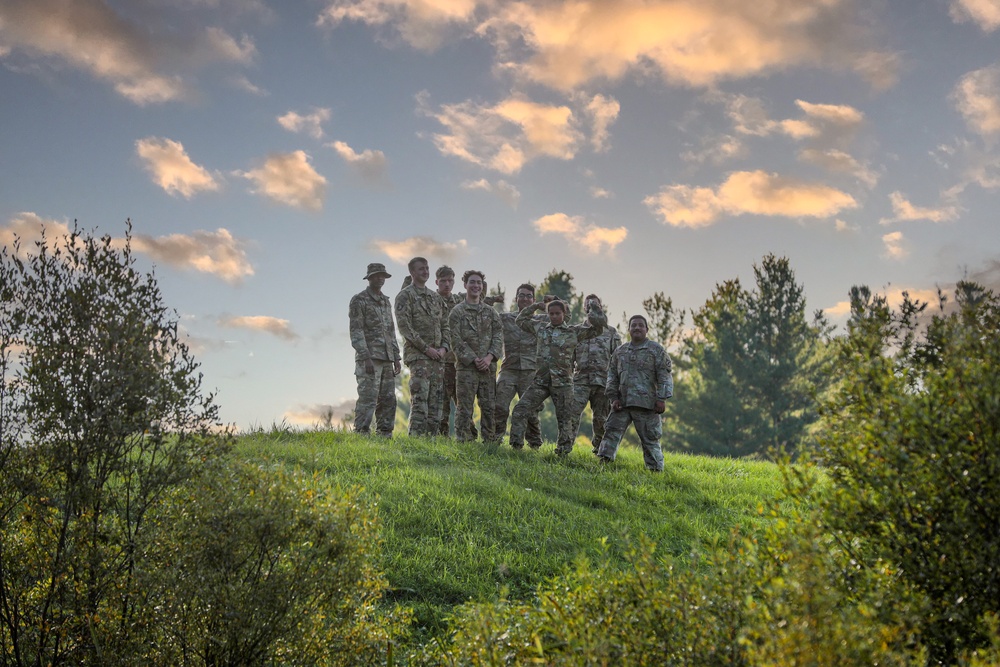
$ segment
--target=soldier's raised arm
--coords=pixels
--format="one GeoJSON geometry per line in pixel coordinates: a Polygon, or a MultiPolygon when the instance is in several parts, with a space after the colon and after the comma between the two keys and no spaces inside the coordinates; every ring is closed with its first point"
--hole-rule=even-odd
{"type": "Polygon", "coordinates": [[[548,305],[544,302],[536,302],[531,305],[519,311],[515,320],[515,324],[525,331],[536,334],[538,329],[538,323],[533,318],[534,314],[548,305]]]}
{"type": "Polygon", "coordinates": [[[603,332],[607,325],[607,317],[599,305],[594,305],[589,312],[587,318],[587,323],[571,326],[578,331],[579,340],[586,340],[598,336],[603,332]]]}

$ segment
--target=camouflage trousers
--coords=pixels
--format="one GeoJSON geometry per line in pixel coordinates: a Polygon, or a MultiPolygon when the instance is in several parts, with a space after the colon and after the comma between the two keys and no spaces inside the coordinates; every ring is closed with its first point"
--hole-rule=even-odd
{"type": "Polygon", "coordinates": [[[476,437],[473,423],[474,405],[477,401],[480,408],[480,428],[483,442],[497,442],[494,418],[496,383],[495,379],[496,368],[492,366],[486,371],[479,371],[474,368],[458,368],[456,374],[456,438],[460,441],[474,441],[476,437]]]}
{"type": "Polygon", "coordinates": [[[393,361],[373,360],[374,374],[365,373],[365,363],[357,362],[355,372],[358,388],[358,398],[355,408],[354,432],[369,434],[374,416],[376,424],[376,434],[386,437],[392,436],[395,421],[396,405],[395,383],[393,369],[393,361]]]}
{"type": "Polygon", "coordinates": [[[592,440],[593,452],[596,453],[605,432],[605,423],[610,412],[610,403],[606,395],[605,387],[600,385],[580,384],[574,384],[574,400],[573,413],[576,419],[576,425],[573,432],[578,435],[583,412],[589,401],[592,411],[593,436],[592,440]]]}
{"type": "MultiPolygon", "coordinates": [[[[446,362],[444,372],[444,395],[442,403],[442,413],[439,428],[439,434],[448,437],[450,430],[450,419],[451,405],[455,404],[455,411],[457,416],[456,379],[456,368],[454,362],[446,362]]],[[[477,437],[478,433],[474,424],[470,424],[473,440],[477,437]]],[[[456,435],[458,430],[456,425],[456,435]]]]}
{"type": "Polygon", "coordinates": [[[427,359],[416,359],[407,364],[410,371],[410,409],[408,433],[412,436],[437,436],[442,410],[444,391],[444,362],[427,359]]]}
{"type": "Polygon", "coordinates": [[[573,385],[555,386],[532,383],[513,410],[511,421],[509,442],[513,448],[522,448],[527,422],[529,415],[536,415],[545,399],[551,397],[558,423],[557,454],[568,454],[572,450],[575,437],[573,429],[577,422],[573,414],[573,385]]]}
{"type": "MultiPolygon", "coordinates": [[[[523,399],[534,378],[535,370],[512,370],[501,368],[496,389],[495,421],[497,440],[502,440],[506,432],[511,402],[516,395],[523,399]]],[[[536,448],[541,446],[542,440],[538,411],[528,416],[526,423],[526,438],[529,445],[536,448]]]]}
{"type": "Polygon", "coordinates": [[[606,423],[606,431],[599,448],[597,455],[614,460],[619,445],[629,424],[633,423],[642,446],[644,461],[646,468],[653,471],[663,471],[664,464],[660,441],[662,434],[662,424],[661,415],[650,409],[634,407],[627,407],[617,412],[611,412],[606,423]]]}

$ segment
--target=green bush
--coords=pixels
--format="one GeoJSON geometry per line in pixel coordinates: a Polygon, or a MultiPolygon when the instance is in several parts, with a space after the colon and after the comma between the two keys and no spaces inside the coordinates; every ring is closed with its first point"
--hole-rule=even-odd
{"type": "Polygon", "coordinates": [[[929,606],[921,621],[921,637],[933,661],[952,665],[961,651],[987,646],[987,634],[981,620],[987,612],[997,612],[1000,601],[1000,397],[1000,306],[996,296],[973,283],[958,283],[956,304],[942,303],[940,309],[928,317],[925,306],[907,298],[897,313],[863,287],[853,290],[849,332],[841,347],[837,368],[843,383],[826,409],[819,458],[829,471],[833,491],[819,499],[824,526],[864,568],[877,568],[883,560],[897,568],[904,579],[925,595],[929,606]]]}
{"type": "Polygon", "coordinates": [[[145,592],[144,609],[155,641],[132,651],[134,660],[144,648],[157,663],[183,665],[223,665],[273,664],[294,665],[381,665],[391,653],[391,642],[405,636],[406,614],[376,610],[386,584],[374,566],[378,542],[374,514],[356,501],[354,492],[344,494],[332,489],[320,478],[277,468],[267,469],[225,460],[211,466],[184,486],[177,488],[151,516],[152,524],[141,547],[148,569],[138,577],[145,592]]]}

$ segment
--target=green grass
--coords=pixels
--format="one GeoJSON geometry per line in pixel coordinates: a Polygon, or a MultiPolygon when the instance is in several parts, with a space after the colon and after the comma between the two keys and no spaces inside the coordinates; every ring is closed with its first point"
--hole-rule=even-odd
{"type": "Polygon", "coordinates": [[[333,431],[292,432],[275,429],[240,436],[236,451],[245,458],[300,467],[327,477],[332,485],[359,489],[364,500],[376,504],[384,542],[382,567],[391,587],[390,600],[413,607],[420,635],[438,635],[455,605],[470,601],[493,601],[503,593],[514,599],[528,599],[540,582],[559,574],[579,556],[598,556],[606,542],[612,558],[622,558],[629,539],[646,534],[658,544],[660,553],[683,555],[700,545],[727,539],[735,527],[753,533],[764,520],[757,509],[773,501],[780,487],[779,473],[772,463],[666,454],[664,474],[647,473],[637,448],[623,448],[614,464],[601,465],[586,447],[578,447],[568,459],[556,459],[551,443],[538,452],[441,439],[412,439],[405,436],[384,440],[333,431]]]}

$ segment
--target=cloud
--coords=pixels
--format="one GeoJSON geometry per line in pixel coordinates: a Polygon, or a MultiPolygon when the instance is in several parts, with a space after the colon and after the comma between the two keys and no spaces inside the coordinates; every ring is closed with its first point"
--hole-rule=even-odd
{"type": "Polygon", "coordinates": [[[565,237],[567,241],[581,245],[586,251],[592,254],[598,254],[603,250],[612,251],[627,238],[628,232],[626,227],[611,228],[601,227],[587,223],[579,216],[569,216],[563,213],[555,213],[538,218],[532,223],[541,235],[556,234],[565,237]]]}
{"type": "Polygon", "coordinates": [[[950,97],[957,109],[963,116],[969,128],[983,136],[988,136],[1000,133],[1000,64],[969,72],[963,76],[953,90],[950,97]]]}
{"type": "MultiPolygon", "coordinates": [[[[782,134],[797,140],[811,140],[817,144],[842,146],[852,140],[865,119],[864,114],[852,106],[844,105],[811,103],[800,99],[795,102],[804,114],[804,118],[777,120],[771,119],[760,99],[743,95],[720,96],[727,108],[727,113],[737,133],[755,136],[767,136],[773,134],[782,134]]],[[[713,94],[710,98],[720,98],[719,94],[713,94]]]]}
{"type": "Polygon", "coordinates": [[[451,261],[466,254],[468,245],[464,238],[454,243],[439,242],[429,237],[409,237],[401,241],[374,240],[371,244],[372,249],[383,253],[395,262],[406,265],[412,257],[419,256],[437,259],[443,261],[451,261]]]}
{"type": "Polygon", "coordinates": [[[520,192],[516,187],[506,181],[501,179],[494,184],[486,179],[479,179],[475,181],[466,181],[461,184],[462,188],[468,190],[482,190],[494,194],[504,201],[514,209],[516,209],[520,200],[520,192]]]}
{"type": "Polygon", "coordinates": [[[868,187],[873,189],[881,176],[868,165],[862,163],[846,152],[836,149],[804,149],[799,154],[799,159],[804,162],[816,165],[834,173],[845,173],[854,177],[868,187]]]}
{"type": "Polygon", "coordinates": [[[283,115],[277,117],[278,123],[286,130],[296,133],[303,132],[311,136],[316,139],[321,139],[324,135],[322,124],[330,119],[332,111],[328,108],[317,108],[311,113],[302,115],[294,111],[289,111],[283,115]]]}
{"type": "Polygon", "coordinates": [[[673,185],[663,188],[658,194],[647,197],[644,202],[664,223],[677,227],[704,227],[712,224],[723,214],[737,215],[748,214],[790,217],[830,217],[845,209],[856,208],[858,204],[851,195],[826,185],[802,181],[757,170],[733,172],[718,189],[682,185],[673,185]]]}
{"type": "Polygon", "coordinates": [[[189,269],[213,275],[232,284],[239,284],[244,278],[254,274],[254,270],[246,255],[244,242],[236,238],[226,229],[220,228],[214,232],[197,231],[190,235],[178,234],[156,237],[139,234],[133,236],[132,247],[137,251],[148,255],[156,261],[181,269],[189,269]]]}
{"type": "Polygon", "coordinates": [[[327,145],[335,150],[340,157],[353,169],[367,181],[372,182],[381,180],[385,174],[387,161],[384,152],[377,150],[365,149],[360,155],[346,143],[341,141],[336,141],[327,145]]]}
{"type": "Polygon", "coordinates": [[[589,191],[591,196],[596,199],[609,199],[614,197],[612,192],[602,187],[596,186],[590,186],[589,191]]]}
{"type": "Polygon", "coordinates": [[[355,410],[356,399],[347,399],[337,404],[323,404],[299,405],[285,411],[283,418],[293,425],[309,426],[322,425],[329,419],[336,425],[355,410]]]}
{"type": "Polygon", "coordinates": [[[937,208],[924,208],[915,206],[898,190],[890,194],[894,215],[892,218],[887,218],[880,220],[880,224],[886,224],[901,221],[927,220],[933,222],[946,222],[957,219],[959,212],[955,206],[948,206],[937,208]]]}
{"type": "MultiPolygon", "coordinates": [[[[189,269],[211,274],[231,283],[240,283],[244,277],[253,275],[254,271],[246,256],[243,242],[234,238],[228,230],[221,228],[214,232],[198,231],[190,235],[175,234],[156,238],[141,234],[133,234],[131,246],[135,252],[148,255],[154,260],[176,268],[189,269]]],[[[41,240],[43,227],[48,240],[58,239],[71,233],[67,223],[42,218],[32,212],[23,212],[12,218],[5,227],[0,227],[0,244],[12,247],[15,236],[20,239],[20,257],[24,257],[35,249],[35,243],[41,240]]],[[[121,247],[124,238],[115,238],[114,243],[121,247]]]]}
{"type": "Polygon", "coordinates": [[[855,224],[851,224],[841,219],[835,219],[835,227],[836,231],[843,233],[851,233],[859,231],[860,227],[855,224]]]}
{"type": "Polygon", "coordinates": [[[883,255],[887,258],[896,260],[900,260],[908,256],[909,252],[904,245],[905,239],[902,232],[897,231],[883,235],[882,239],[884,247],[883,255]]]}
{"type": "Polygon", "coordinates": [[[59,239],[70,234],[70,229],[67,223],[51,219],[45,219],[32,212],[21,212],[12,217],[7,225],[0,228],[0,245],[6,246],[13,249],[15,238],[20,240],[18,256],[23,259],[35,253],[36,243],[42,241],[42,233],[44,229],[46,239],[50,241],[59,239]]]}
{"type": "Polygon", "coordinates": [[[596,152],[605,152],[609,147],[608,143],[609,137],[609,127],[616,121],[620,111],[620,104],[616,99],[597,94],[586,105],[585,110],[592,123],[591,144],[596,152]]]}
{"type": "Polygon", "coordinates": [[[297,340],[300,336],[292,330],[288,320],[267,316],[236,316],[224,315],[218,319],[219,326],[230,328],[239,328],[268,333],[285,340],[297,340]]]}
{"type": "MultiPolygon", "coordinates": [[[[895,288],[879,294],[885,297],[889,306],[897,310],[904,300],[904,294],[908,295],[910,299],[930,304],[938,304],[938,289],[895,288]]],[[[823,310],[826,315],[833,317],[842,317],[850,314],[851,304],[850,300],[845,300],[823,310]]],[[[873,292],[872,296],[877,295],[873,292]]]]}
{"type": "Polygon", "coordinates": [[[256,96],[263,97],[269,95],[268,91],[251,82],[245,75],[238,75],[230,78],[230,84],[234,87],[256,96]]]}
{"type": "Polygon", "coordinates": [[[692,150],[684,152],[681,157],[684,161],[697,163],[701,164],[707,162],[718,165],[746,155],[747,149],[743,141],[738,138],[727,134],[715,136],[703,137],[701,141],[702,145],[700,150],[692,150]]]}
{"type": "Polygon", "coordinates": [[[335,27],[345,21],[354,21],[378,27],[392,26],[403,40],[415,48],[429,51],[437,48],[450,31],[458,27],[466,26],[473,18],[477,5],[476,0],[327,0],[327,4],[318,17],[317,25],[335,27]]]}
{"type": "Polygon", "coordinates": [[[555,106],[535,103],[517,94],[493,106],[478,105],[470,101],[443,106],[435,112],[426,106],[426,94],[418,97],[418,106],[424,114],[434,118],[446,128],[447,132],[433,135],[434,142],[440,152],[506,174],[516,174],[527,161],[539,157],[548,157],[566,160],[574,158],[583,137],[572,110],[566,105],[555,106]]]}
{"type": "Polygon", "coordinates": [[[884,55],[876,66],[877,54],[863,46],[868,37],[860,15],[853,11],[854,4],[843,0],[804,2],[800,0],[775,0],[765,3],[736,3],[725,0],[650,0],[643,2],[603,2],[595,0],[564,0],[552,2],[514,2],[497,4],[494,15],[480,24],[478,32],[492,37],[497,47],[501,66],[528,80],[566,91],[577,89],[595,80],[617,80],[632,72],[656,71],[669,82],[689,86],[710,87],[722,81],[757,76],[802,65],[856,70],[870,80],[887,78],[893,59],[884,55]]]}
{"type": "Polygon", "coordinates": [[[326,193],[326,179],[314,170],[309,161],[309,156],[302,149],[289,153],[269,155],[261,167],[247,172],[236,172],[241,176],[253,182],[255,186],[252,191],[256,194],[261,194],[277,202],[294,207],[314,211],[321,211],[326,193]]]}
{"type": "Polygon", "coordinates": [[[144,168],[151,174],[153,182],[170,194],[179,194],[188,199],[201,191],[217,191],[220,186],[215,177],[206,169],[196,164],[190,159],[181,143],[169,139],[157,137],[146,137],[135,142],[137,155],[144,161],[144,168]]]}
{"type": "Polygon", "coordinates": [[[950,15],[953,20],[960,23],[971,21],[975,23],[985,32],[992,32],[1000,26],[1000,0],[952,0],[949,10],[950,15]]]}
{"type": "Polygon", "coordinates": [[[237,40],[219,28],[209,27],[192,34],[180,34],[163,30],[156,26],[137,25],[116,13],[110,4],[101,0],[34,0],[30,2],[0,3],[0,40],[8,50],[20,52],[31,58],[45,59],[68,64],[112,85],[118,93],[139,106],[182,99],[188,92],[187,85],[179,72],[214,62],[249,64],[257,53],[253,42],[247,36],[237,40]]]}

